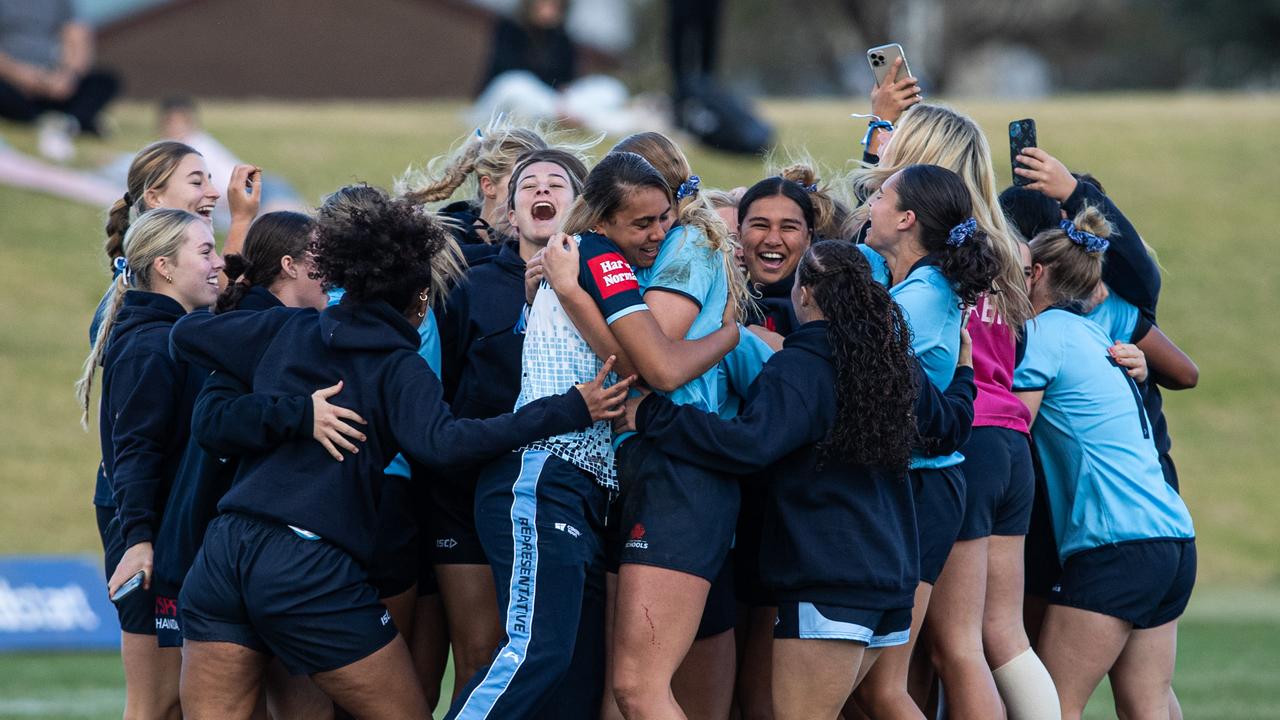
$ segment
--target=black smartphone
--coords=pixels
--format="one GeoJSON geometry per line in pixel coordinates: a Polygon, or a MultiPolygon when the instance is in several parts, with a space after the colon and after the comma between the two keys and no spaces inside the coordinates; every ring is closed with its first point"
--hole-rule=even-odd
{"type": "Polygon", "coordinates": [[[110,598],[113,603],[119,603],[141,587],[145,578],[145,571],[139,571],[122,585],[117,590],[110,598]]]}
{"type": "MultiPolygon", "coordinates": [[[[1009,140],[1011,168],[1026,168],[1023,164],[1017,162],[1016,157],[1024,148],[1037,147],[1036,125],[1033,119],[1028,118],[1012,121],[1009,125],[1009,140]]],[[[1013,184],[1017,186],[1023,186],[1033,183],[1031,179],[1019,175],[1015,172],[1011,172],[1013,184]]]]}

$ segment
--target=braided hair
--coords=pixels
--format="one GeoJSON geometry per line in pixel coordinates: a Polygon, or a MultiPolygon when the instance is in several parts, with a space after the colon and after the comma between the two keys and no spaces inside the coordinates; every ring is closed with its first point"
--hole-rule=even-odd
{"type": "Polygon", "coordinates": [[[827,337],[832,349],[836,375],[836,423],[818,447],[820,458],[879,467],[895,473],[905,473],[917,432],[913,412],[918,391],[909,327],[898,304],[890,296],[887,289],[873,279],[870,266],[860,251],[851,244],[837,241],[821,241],[812,245],[802,258],[797,269],[797,284],[810,290],[815,304],[828,321],[827,337]]]}

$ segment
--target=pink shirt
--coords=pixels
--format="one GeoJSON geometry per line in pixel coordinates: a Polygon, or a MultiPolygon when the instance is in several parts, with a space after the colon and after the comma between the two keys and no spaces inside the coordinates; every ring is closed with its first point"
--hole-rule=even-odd
{"type": "Polygon", "coordinates": [[[1030,411],[1012,392],[1012,379],[1016,362],[1015,340],[1013,334],[985,294],[969,312],[967,328],[971,336],[977,394],[974,405],[975,413],[973,425],[1002,427],[1024,433],[1029,431],[1030,411]]]}

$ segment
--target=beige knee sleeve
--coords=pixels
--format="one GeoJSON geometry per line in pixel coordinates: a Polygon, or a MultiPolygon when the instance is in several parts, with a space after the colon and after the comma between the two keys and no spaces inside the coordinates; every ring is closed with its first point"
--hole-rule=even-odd
{"type": "Polygon", "coordinates": [[[1033,650],[1029,649],[993,672],[993,677],[1008,712],[1008,720],[1061,720],[1061,710],[1055,686],[1047,670],[1033,650]]]}

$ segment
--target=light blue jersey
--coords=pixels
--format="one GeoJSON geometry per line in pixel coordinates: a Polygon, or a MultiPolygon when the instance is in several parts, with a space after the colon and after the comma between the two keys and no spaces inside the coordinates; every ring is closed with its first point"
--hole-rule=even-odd
{"type": "MultiPolygon", "coordinates": [[[[696,340],[711,334],[721,327],[728,294],[728,281],[724,264],[718,252],[711,248],[703,232],[696,228],[676,226],[667,233],[654,264],[650,267],[636,270],[636,277],[643,293],[657,290],[676,293],[689,299],[699,306],[699,311],[685,337],[689,340],[696,340]]],[[[720,407],[718,369],[714,367],[667,395],[676,404],[693,406],[708,412],[717,412],[720,407]]]]}
{"type": "MultiPolygon", "coordinates": [[[[961,324],[963,315],[959,298],[937,265],[923,261],[916,265],[904,280],[890,288],[889,293],[902,309],[906,321],[912,332],[912,349],[932,384],[941,391],[945,391],[952,381],[959,357],[961,324]]],[[[912,454],[910,468],[946,468],[962,463],[965,457],[958,451],[945,456],[923,457],[912,454]]]]}
{"type": "Polygon", "coordinates": [[[1114,293],[1110,293],[1106,299],[1097,305],[1089,312],[1085,316],[1100,326],[1113,342],[1131,343],[1138,326],[1140,314],[1138,308],[1114,293]]]}
{"type": "MultiPolygon", "coordinates": [[[[428,312],[419,325],[418,332],[420,337],[419,354],[426,362],[435,375],[440,378],[442,356],[442,350],[438,327],[434,312],[428,312]]],[[[410,468],[408,462],[401,454],[397,454],[384,471],[387,474],[410,478],[410,468]]],[[[330,306],[338,304],[346,291],[340,288],[336,288],[328,292],[330,306]]]]}
{"type": "Polygon", "coordinates": [[[1043,468],[1059,556],[1062,561],[1074,553],[1104,545],[1136,540],[1194,538],[1191,516],[1175,490],[1164,480],[1140,392],[1126,372],[1112,361],[1108,348],[1112,342],[1101,326],[1066,309],[1049,309],[1026,326],[1026,351],[1014,374],[1014,391],[1043,390],[1044,395],[1032,432],[1043,468]]]}
{"type": "Polygon", "coordinates": [[[723,419],[731,419],[736,417],[751,385],[774,351],[767,343],[746,327],[739,325],[739,344],[723,358],[716,367],[720,401],[719,415],[723,419]]]}

